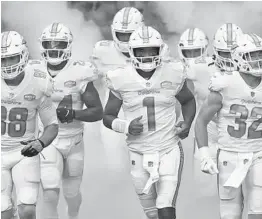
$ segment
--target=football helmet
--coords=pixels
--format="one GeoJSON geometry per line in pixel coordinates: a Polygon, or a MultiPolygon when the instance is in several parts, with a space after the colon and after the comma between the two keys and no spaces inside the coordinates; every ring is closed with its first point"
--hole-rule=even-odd
{"type": "Polygon", "coordinates": [[[14,31],[7,31],[1,33],[1,74],[2,78],[7,79],[12,79],[14,78],[23,72],[25,68],[29,58],[29,53],[28,48],[24,39],[18,32],[14,31]]]}
{"type": "Polygon", "coordinates": [[[237,41],[242,34],[243,36],[243,33],[241,29],[236,24],[230,23],[226,23],[221,26],[216,32],[214,36],[213,46],[214,54],[215,54],[214,59],[216,65],[221,69],[230,72],[236,70],[236,67],[233,62],[231,58],[231,49],[233,45],[237,44],[237,41]]]}
{"type": "Polygon", "coordinates": [[[252,33],[253,34],[243,34],[239,39],[236,45],[234,46],[233,47],[231,52],[232,58],[238,68],[239,71],[245,73],[251,74],[255,76],[262,76],[262,38],[257,35],[252,33]]]}
{"type": "Polygon", "coordinates": [[[191,61],[195,61],[199,60],[200,61],[204,59],[207,55],[207,49],[209,42],[208,38],[204,32],[198,28],[189,28],[183,32],[180,38],[178,45],[178,51],[180,59],[185,63],[187,63],[191,61]]]}
{"type": "Polygon", "coordinates": [[[40,40],[41,55],[45,61],[51,64],[52,65],[57,65],[64,61],[69,59],[71,56],[72,46],[73,36],[69,28],[64,25],[64,24],[55,22],[50,25],[44,29],[39,40],[40,40]]]}
{"type": "Polygon", "coordinates": [[[112,36],[114,41],[117,49],[121,52],[126,53],[128,53],[128,43],[130,36],[134,30],[135,30],[139,27],[144,24],[144,21],[143,16],[136,8],[132,7],[125,7],[118,11],[115,15],[111,26],[112,36]]]}
{"type": "Polygon", "coordinates": [[[152,71],[154,69],[161,65],[161,63],[163,55],[164,47],[164,43],[161,36],[159,32],[153,28],[149,26],[142,26],[135,30],[130,37],[129,44],[129,51],[131,60],[133,65],[136,69],[140,69],[146,72],[152,71]],[[143,54],[145,49],[150,50],[152,50],[147,52],[149,54],[143,54]]]}

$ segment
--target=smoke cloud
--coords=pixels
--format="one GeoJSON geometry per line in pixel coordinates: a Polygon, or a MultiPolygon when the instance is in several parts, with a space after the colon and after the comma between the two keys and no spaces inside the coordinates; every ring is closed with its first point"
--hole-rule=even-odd
{"type": "Polygon", "coordinates": [[[73,55],[80,59],[86,59],[91,54],[93,46],[96,42],[102,39],[112,40],[110,27],[113,17],[117,11],[126,6],[132,6],[137,8],[144,14],[146,24],[150,25],[158,29],[168,44],[174,56],[177,52],[177,44],[179,37],[184,30],[190,27],[197,27],[203,30],[208,36],[211,42],[216,29],[224,23],[229,22],[235,23],[241,27],[244,32],[253,32],[262,35],[262,28],[261,24],[262,16],[262,2],[256,2],[180,2],[127,2],[122,1],[118,2],[75,2],[2,2],[2,30],[16,30],[25,36],[28,42],[31,53],[33,57],[39,57],[39,48],[37,40],[45,26],[55,21],[59,21],[65,23],[72,31],[75,37],[74,47],[74,51],[73,55]]]}
{"type": "Polygon", "coordinates": [[[76,59],[86,60],[91,54],[94,44],[102,38],[99,28],[92,20],[85,20],[83,13],[75,9],[69,9],[66,2],[2,2],[2,31],[10,30],[14,30],[22,34],[28,43],[30,54],[32,58],[40,58],[40,45],[38,40],[44,28],[54,22],[59,22],[63,23],[71,29],[74,37],[72,57],[76,59]]]}

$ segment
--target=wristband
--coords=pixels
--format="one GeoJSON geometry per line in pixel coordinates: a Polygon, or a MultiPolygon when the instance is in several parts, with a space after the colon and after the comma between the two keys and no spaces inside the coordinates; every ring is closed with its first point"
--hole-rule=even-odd
{"type": "Polygon", "coordinates": [[[117,118],[115,119],[114,119],[111,126],[113,130],[117,132],[122,133],[128,134],[129,133],[128,131],[130,123],[130,121],[125,120],[117,118]]]}
{"type": "Polygon", "coordinates": [[[200,157],[203,158],[210,158],[211,157],[209,147],[207,146],[202,146],[204,147],[199,148],[200,157]]]}

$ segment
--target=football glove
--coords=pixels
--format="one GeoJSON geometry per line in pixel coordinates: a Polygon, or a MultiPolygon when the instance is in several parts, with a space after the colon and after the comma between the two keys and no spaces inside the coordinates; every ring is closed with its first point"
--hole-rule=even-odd
{"type": "Polygon", "coordinates": [[[63,108],[57,108],[56,110],[57,116],[61,123],[69,123],[73,122],[73,120],[75,117],[75,111],[73,109],[63,108]]]}
{"type": "Polygon", "coordinates": [[[32,157],[38,155],[44,148],[44,144],[41,140],[37,139],[34,140],[24,141],[19,142],[23,145],[25,145],[25,147],[21,150],[21,154],[24,156],[28,157],[32,157]]]}
{"type": "Polygon", "coordinates": [[[210,175],[216,174],[220,173],[219,172],[216,164],[212,158],[210,154],[209,148],[205,146],[199,149],[201,162],[201,171],[205,173],[212,174],[210,175]]]}

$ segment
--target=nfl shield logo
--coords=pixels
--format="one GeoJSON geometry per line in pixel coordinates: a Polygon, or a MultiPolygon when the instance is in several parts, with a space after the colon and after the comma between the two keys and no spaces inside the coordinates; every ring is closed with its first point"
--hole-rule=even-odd
{"type": "Polygon", "coordinates": [[[9,99],[12,99],[14,97],[14,93],[9,93],[9,99]]]}
{"type": "Polygon", "coordinates": [[[255,96],[255,92],[252,91],[251,94],[252,98],[253,97],[255,96]]]}

